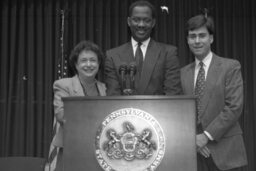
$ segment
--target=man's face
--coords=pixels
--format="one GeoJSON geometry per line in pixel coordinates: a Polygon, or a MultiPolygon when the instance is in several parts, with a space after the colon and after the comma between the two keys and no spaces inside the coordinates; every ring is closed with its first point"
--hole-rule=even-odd
{"type": "Polygon", "coordinates": [[[187,41],[190,49],[193,54],[194,54],[197,59],[201,60],[205,58],[210,51],[211,49],[211,45],[213,41],[213,35],[210,35],[206,27],[201,27],[199,28],[188,32],[188,34],[187,41]]]}
{"type": "Polygon", "coordinates": [[[128,17],[127,21],[131,31],[133,37],[136,41],[140,42],[144,41],[149,38],[152,30],[155,25],[155,19],[152,18],[152,12],[150,8],[146,6],[135,6],[130,17],[128,17]]]}

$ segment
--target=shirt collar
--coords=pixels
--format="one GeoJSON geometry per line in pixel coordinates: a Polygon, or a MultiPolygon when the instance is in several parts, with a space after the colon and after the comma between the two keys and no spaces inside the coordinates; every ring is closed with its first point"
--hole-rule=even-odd
{"type": "MultiPolygon", "coordinates": [[[[150,41],[150,36],[149,38],[142,42],[141,41],[142,45],[141,46],[147,47],[150,41]]],[[[137,48],[138,42],[134,40],[133,36],[131,39],[132,46],[133,48],[137,48]]]]}
{"type": "MultiPolygon", "coordinates": [[[[213,55],[211,51],[208,53],[208,54],[202,61],[204,64],[204,66],[209,67],[210,63],[211,63],[212,57],[213,55]]],[[[200,60],[199,60],[196,58],[195,57],[196,67],[199,66],[200,60]]]]}

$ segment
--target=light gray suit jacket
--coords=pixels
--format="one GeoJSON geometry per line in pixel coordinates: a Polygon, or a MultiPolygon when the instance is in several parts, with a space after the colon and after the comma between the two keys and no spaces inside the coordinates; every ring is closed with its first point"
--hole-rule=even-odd
{"type": "MultiPolygon", "coordinates": [[[[53,85],[54,97],[54,103],[53,101],[54,107],[55,118],[56,120],[56,115],[63,115],[63,102],[61,98],[63,97],[78,96],[85,96],[84,92],[78,77],[76,74],[74,77],[70,78],[66,78],[55,81],[53,85]]],[[[52,144],[55,146],[59,147],[63,147],[63,125],[59,124],[58,125],[57,132],[53,139],[52,144]]],[[[98,81],[96,82],[99,92],[100,96],[106,96],[106,89],[105,84],[102,83],[98,81]]]]}
{"type": "MultiPolygon", "coordinates": [[[[242,132],[238,120],[242,112],[243,106],[243,82],[241,74],[241,67],[239,61],[220,57],[214,54],[207,75],[205,91],[202,102],[203,111],[201,116],[199,116],[202,124],[203,130],[208,132],[214,139],[214,141],[210,141],[207,145],[211,152],[212,158],[219,169],[225,170],[242,166],[247,164],[247,160],[245,148],[242,136],[242,132]]],[[[189,95],[194,95],[194,78],[195,62],[182,68],[181,73],[181,80],[184,94],[189,95]]]]}

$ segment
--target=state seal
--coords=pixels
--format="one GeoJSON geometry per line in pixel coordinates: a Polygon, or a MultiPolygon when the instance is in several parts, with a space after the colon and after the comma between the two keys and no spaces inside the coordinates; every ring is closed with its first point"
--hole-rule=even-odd
{"type": "Polygon", "coordinates": [[[158,167],[162,160],[164,156],[165,150],[165,138],[164,133],[160,125],[156,119],[150,114],[142,110],[134,108],[124,108],[115,111],[109,114],[102,122],[97,131],[95,141],[95,152],[96,158],[100,166],[106,171],[154,171],[158,167]]]}

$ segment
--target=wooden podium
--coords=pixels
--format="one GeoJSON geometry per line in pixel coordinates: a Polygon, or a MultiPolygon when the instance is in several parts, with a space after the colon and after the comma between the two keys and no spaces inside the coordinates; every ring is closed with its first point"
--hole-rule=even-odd
{"type": "Polygon", "coordinates": [[[192,96],[114,96],[112,97],[71,97],[63,98],[66,122],[64,126],[64,138],[63,167],[65,171],[69,171],[74,170],[79,171],[83,171],[87,170],[92,171],[115,171],[140,171],[144,170],[169,171],[197,171],[196,160],[196,150],[195,137],[196,133],[195,100],[192,96]]]}

